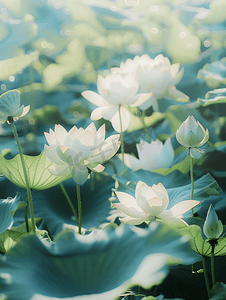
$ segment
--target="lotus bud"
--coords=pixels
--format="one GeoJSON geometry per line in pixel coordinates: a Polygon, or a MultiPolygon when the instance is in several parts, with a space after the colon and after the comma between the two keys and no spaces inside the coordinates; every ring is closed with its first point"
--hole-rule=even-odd
{"type": "Polygon", "coordinates": [[[203,152],[204,154],[204,150],[198,149],[207,142],[209,138],[209,133],[208,129],[205,130],[203,126],[197,121],[195,119],[193,116],[188,116],[188,118],[183,122],[178,130],[177,129],[176,135],[177,141],[183,146],[187,148],[189,148],[190,154],[192,158],[201,159],[203,152]]]}
{"type": "Polygon", "coordinates": [[[17,90],[10,90],[12,91],[8,91],[0,96],[0,124],[2,124],[9,120],[11,120],[12,121],[8,123],[10,123],[17,120],[20,117],[22,117],[28,113],[30,108],[30,105],[24,107],[24,105],[20,106],[20,92],[17,90]]]}
{"type": "Polygon", "coordinates": [[[207,238],[212,239],[216,239],[222,234],[223,230],[223,226],[221,221],[217,219],[219,218],[218,217],[214,208],[211,204],[207,213],[206,219],[203,227],[203,231],[207,238]]]}

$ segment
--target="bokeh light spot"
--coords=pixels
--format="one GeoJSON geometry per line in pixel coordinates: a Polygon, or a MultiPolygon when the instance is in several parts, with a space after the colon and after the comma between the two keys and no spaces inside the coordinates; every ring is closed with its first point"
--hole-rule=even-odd
{"type": "Polygon", "coordinates": [[[150,8],[151,11],[157,11],[158,10],[158,6],[156,5],[151,5],[150,8]]]}
{"type": "Polygon", "coordinates": [[[193,44],[187,44],[186,47],[186,49],[192,49],[193,48],[193,44]]]}
{"type": "Polygon", "coordinates": [[[30,120],[29,118],[29,123],[30,125],[34,125],[35,123],[35,121],[32,117],[30,120]]]}
{"type": "Polygon", "coordinates": [[[181,38],[185,38],[186,37],[186,33],[182,31],[182,33],[181,31],[179,35],[181,38]]]}
{"type": "Polygon", "coordinates": [[[211,44],[210,40],[205,40],[203,44],[204,44],[205,47],[210,47],[211,45],[211,44]]]}
{"type": "Polygon", "coordinates": [[[71,34],[71,30],[66,30],[65,33],[66,36],[70,36],[71,34]]]}
{"type": "Polygon", "coordinates": [[[1,8],[1,13],[3,14],[7,14],[7,9],[5,8],[1,8]]]}
{"type": "Polygon", "coordinates": [[[48,43],[45,41],[44,40],[41,44],[42,49],[43,48],[47,48],[48,47],[48,43]]]}
{"type": "Polygon", "coordinates": [[[152,29],[151,27],[151,31],[153,34],[157,34],[158,33],[158,29],[154,27],[152,29]]]}
{"type": "Polygon", "coordinates": [[[10,76],[9,79],[10,82],[12,82],[16,79],[15,78],[14,76],[10,76]]]}
{"type": "Polygon", "coordinates": [[[139,0],[125,0],[125,4],[129,6],[135,6],[139,4],[139,0]]]}
{"type": "Polygon", "coordinates": [[[1,88],[4,92],[7,88],[8,87],[4,84],[1,84],[1,88]]]}
{"type": "Polygon", "coordinates": [[[79,117],[80,115],[78,111],[74,111],[73,113],[74,117],[79,117]]]}

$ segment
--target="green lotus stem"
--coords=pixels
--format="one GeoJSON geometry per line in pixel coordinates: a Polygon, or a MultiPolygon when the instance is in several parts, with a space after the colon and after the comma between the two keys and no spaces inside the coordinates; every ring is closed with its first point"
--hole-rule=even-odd
{"type": "Polygon", "coordinates": [[[26,230],[29,234],[29,226],[27,214],[27,199],[26,201],[26,205],[24,209],[24,216],[25,220],[26,230]]]}
{"type": "Polygon", "coordinates": [[[154,296],[155,297],[157,293],[158,285],[154,285],[153,297],[154,296]]]}
{"type": "Polygon", "coordinates": [[[119,113],[120,125],[120,129],[121,137],[120,135],[121,145],[121,149],[122,159],[122,163],[123,171],[125,170],[124,155],[124,147],[123,134],[122,127],[122,123],[121,110],[120,112],[121,105],[119,105],[119,113]]]}
{"type": "Polygon", "coordinates": [[[74,216],[75,216],[75,218],[78,225],[78,218],[77,213],[74,207],[68,194],[65,188],[64,187],[63,183],[62,182],[58,185],[60,185],[61,189],[67,200],[70,206],[74,216]]]}
{"type": "Polygon", "coordinates": [[[202,261],[204,276],[206,286],[209,300],[211,296],[210,294],[210,290],[208,277],[205,258],[206,257],[202,256],[202,261]]]}
{"type": "Polygon", "coordinates": [[[215,274],[214,259],[214,252],[215,244],[213,243],[211,243],[212,248],[211,253],[211,268],[212,282],[213,288],[215,285],[215,274]]]}
{"type": "Polygon", "coordinates": [[[35,99],[32,85],[34,81],[34,70],[32,65],[30,66],[29,67],[29,79],[30,83],[29,81],[30,89],[30,96],[31,110],[34,110],[35,108],[35,99]]]}
{"type": "Polygon", "coordinates": [[[16,143],[19,153],[21,161],[23,171],[24,175],[25,183],[27,192],[27,196],[29,207],[30,214],[31,220],[32,230],[35,234],[35,222],[33,206],[31,190],[27,173],[26,165],[24,159],[23,152],[22,154],[22,149],[20,144],[18,135],[17,130],[12,117],[8,117],[8,122],[11,124],[13,133],[15,138],[16,143]]]}
{"type": "MultiPolygon", "coordinates": [[[[191,185],[191,193],[190,200],[193,200],[194,188],[194,183],[193,168],[193,158],[191,157],[190,165],[190,169],[191,185]]],[[[191,207],[191,212],[193,218],[194,216],[193,207],[192,209],[191,207]]]]}
{"type": "Polygon", "coordinates": [[[145,119],[146,113],[145,115],[145,110],[142,110],[141,119],[143,126],[144,131],[146,135],[147,141],[149,143],[150,143],[150,139],[148,131],[146,126],[145,119]]]}
{"type": "Polygon", "coordinates": [[[81,234],[81,230],[82,216],[82,210],[81,197],[80,190],[80,186],[81,185],[77,184],[77,193],[78,209],[78,233],[81,234]]]}

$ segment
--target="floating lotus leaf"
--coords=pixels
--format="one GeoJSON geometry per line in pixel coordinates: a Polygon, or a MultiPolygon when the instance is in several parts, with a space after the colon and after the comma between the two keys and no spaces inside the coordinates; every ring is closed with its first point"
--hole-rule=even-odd
{"type": "MultiPolygon", "coordinates": [[[[204,236],[203,236],[201,227],[197,225],[191,225],[187,227],[180,230],[181,233],[190,237],[193,250],[199,254],[210,257],[212,248],[209,242],[208,243],[208,239],[204,239],[204,236]]],[[[221,237],[216,241],[218,241],[217,245],[215,247],[214,252],[214,256],[221,256],[226,255],[226,239],[225,237],[221,237]]]]}
{"type": "Polygon", "coordinates": [[[221,103],[226,103],[226,88],[221,88],[223,89],[216,89],[212,91],[210,91],[206,94],[205,99],[201,99],[201,98],[198,99],[198,103],[202,104],[202,106],[207,106],[212,104],[221,103]]]}
{"type": "Polygon", "coordinates": [[[28,55],[22,55],[18,56],[8,59],[0,61],[0,79],[1,81],[5,81],[9,79],[10,76],[12,76],[16,75],[22,70],[26,68],[30,65],[37,59],[38,55],[38,54],[36,51],[28,55]]]}
{"type": "MultiPolygon", "coordinates": [[[[0,236],[6,230],[12,227],[14,221],[13,220],[13,216],[17,209],[22,208],[20,207],[25,207],[25,203],[22,202],[21,196],[18,192],[14,198],[9,197],[6,199],[1,199],[0,202],[0,221],[1,219],[0,226],[0,236]]],[[[0,238],[1,240],[1,236],[0,238]]]]}
{"type": "Polygon", "coordinates": [[[62,298],[80,300],[92,300],[96,299],[103,300],[113,300],[131,286],[138,284],[146,288],[162,282],[168,272],[168,265],[180,263],[185,264],[190,264],[202,259],[190,247],[188,239],[184,238],[171,228],[161,223],[154,222],[148,229],[134,228],[135,232],[127,226],[116,229],[110,228],[106,231],[94,231],[90,235],[80,236],[69,230],[62,231],[56,238],[54,243],[42,240],[36,236],[32,235],[22,238],[5,256],[4,260],[0,260],[1,272],[1,292],[7,295],[7,300],[52,299],[62,298]]]}
{"type": "Polygon", "coordinates": [[[216,61],[210,64],[206,64],[203,68],[199,70],[197,77],[198,79],[202,79],[205,80],[207,85],[211,88],[216,88],[221,84],[226,84],[226,58],[222,58],[220,61],[216,61]]]}
{"type": "MultiPolygon", "coordinates": [[[[26,163],[30,188],[33,189],[41,190],[50,188],[71,177],[71,175],[69,174],[62,176],[56,176],[51,174],[48,169],[53,163],[46,157],[44,150],[40,155],[36,156],[30,156],[24,155],[25,165],[26,163]]],[[[19,154],[14,157],[13,159],[7,160],[0,154],[0,173],[5,175],[8,179],[19,187],[26,188],[23,172],[22,166],[19,154]]]]}

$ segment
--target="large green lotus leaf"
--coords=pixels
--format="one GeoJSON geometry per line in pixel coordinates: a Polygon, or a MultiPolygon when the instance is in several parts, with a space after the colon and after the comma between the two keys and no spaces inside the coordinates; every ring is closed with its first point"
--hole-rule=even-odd
{"type": "Polygon", "coordinates": [[[216,61],[210,64],[206,64],[202,69],[200,69],[197,75],[197,78],[205,80],[208,87],[212,88],[216,88],[221,84],[226,84],[226,58],[222,58],[220,61],[216,61]]]}
{"type": "Polygon", "coordinates": [[[173,165],[172,167],[168,168],[162,168],[151,171],[154,173],[157,173],[165,176],[177,170],[184,174],[188,174],[188,173],[190,169],[190,162],[191,160],[190,156],[187,156],[184,160],[180,162],[173,165]]]}
{"type": "MultiPolygon", "coordinates": [[[[0,233],[0,251],[4,253],[5,253],[11,249],[18,241],[22,236],[27,236],[26,225],[25,223],[18,227],[13,227],[4,231],[3,233],[0,233]]],[[[47,236],[45,237],[49,238],[48,231],[36,229],[36,235],[37,235],[40,237],[47,236]]],[[[28,223],[29,228],[32,228],[31,221],[29,218],[28,223]]],[[[36,223],[41,220],[39,218],[35,218],[35,221],[36,223]]]]}
{"type": "MultiPolygon", "coordinates": [[[[26,163],[28,176],[30,187],[32,189],[41,190],[50,188],[71,177],[71,173],[63,176],[56,176],[51,174],[47,169],[53,164],[47,157],[44,151],[40,155],[36,156],[30,156],[24,155],[25,165],[26,163]]],[[[19,187],[26,188],[23,172],[22,166],[19,154],[14,157],[13,159],[7,160],[0,154],[0,173],[5,175],[8,179],[19,187]]]]}
{"type": "MultiPolygon", "coordinates": [[[[191,245],[194,251],[198,253],[199,254],[206,256],[211,256],[211,250],[212,248],[210,244],[207,239],[203,239],[203,236],[201,227],[197,225],[190,225],[190,226],[180,229],[181,234],[189,236],[191,241],[191,245]]],[[[226,255],[226,238],[224,237],[220,237],[216,246],[215,245],[214,254],[216,256],[221,256],[226,255]]]]}
{"type": "Polygon", "coordinates": [[[38,54],[36,51],[28,55],[22,55],[18,56],[8,59],[0,61],[0,81],[4,81],[8,80],[10,76],[13,76],[17,74],[22,70],[26,68],[30,65],[36,60],[37,60],[38,54]]]}
{"type": "Polygon", "coordinates": [[[115,179],[115,187],[120,191],[128,193],[134,195],[135,188],[138,181],[141,181],[145,183],[150,186],[154,184],[158,184],[160,182],[166,187],[164,188],[169,188],[187,184],[189,183],[189,179],[186,175],[182,174],[178,171],[176,171],[170,174],[165,176],[163,175],[144,170],[139,170],[134,172],[131,170],[127,169],[120,174],[118,175],[113,175],[113,179],[115,179]]]}
{"type": "MultiPolygon", "coordinates": [[[[143,124],[141,118],[131,113],[130,114],[130,123],[126,133],[124,133],[128,135],[128,132],[132,132],[136,130],[143,129],[143,124]]],[[[150,127],[155,125],[158,122],[164,119],[164,114],[159,112],[152,112],[154,113],[150,116],[145,116],[144,120],[145,122],[146,127],[150,127]]],[[[135,109],[131,111],[134,111],[135,113],[135,109]]]]}
{"type": "MultiPolygon", "coordinates": [[[[49,232],[52,237],[56,236],[63,228],[74,228],[77,232],[77,222],[67,201],[65,196],[62,191],[59,184],[51,188],[42,191],[38,190],[32,190],[32,194],[35,218],[42,218],[49,232]]],[[[82,229],[89,230],[95,228],[99,228],[110,222],[108,218],[112,209],[109,199],[112,195],[112,189],[114,186],[114,182],[110,177],[104,178],[101,173],[101,181],[93,180],[96,173],[91,175],[91,179],[81,186],[82,212],[82,229]]],[[[26,190],[18,187],[8,180],[8,179],[4,177],[0,179],[0,184],[2,188],[0,191],[2,196],[0,197],[5,198],[9,193],[14,195],[19,188],[23,198],[26,199],[26,190]]],[[[67,192],[76,211],[78,207],[76,193],[76,185],[73,179],[71,178],[63,183],[64,187],[67,192]]],[[[17,211],[14,217],[14,222],[13,226],[20,226],[24,221],[24,210],[22,209],[17,211]]]]}
{"type": "Polygon", "coordinates": [[[1,238],[1,234],[6,230],[12,227],[14,220],[13,221],[13,216],[17,209],[19,209],[23,207],[25,207],[26,203],[22,202],[21,196],[18,192],[14,198],[9,197],[6,199],[1,199],[0,202],[0,221],[1,219],[0,226],[0,240],[1,238]]]}
{"type": "Polygon", "coordinates": [[[212,0],[209,7],[210,8],[208,13],[205,17],[201,19],[201,23],[202,22],[206,24],[217,24],[225,21],[226,19],[225,12],[226,6],[226,2],[223,0],[212,0]]]}
{"type": "Polygon", "coordinates": [[[212,91],[210,91],[206,94],[205,99],[198,98],[200,99],[196,100],[199,101],[197,102],[203,105],[201,106],[207,106],[212,104],[221,103],[226,103],[226,88],[221,88],[223,89],[216,89],[212,91]]]}
{"type": "Polygon", "coordinates": [[[196,35],[192,35],[191,31],[179,20],[177,19],[176,15],[172,14],[171,21],[171,26],[169,26],[168,32],[166,36],[165,37],[165,49],[168,55],[172,58],[173,62],[178,62],[182,64],[185,64],[190,63],[195,61],[199,55],[200,53],[200,46],[201,44],[199,39],[196,35]],[[184,38],[180,38],[180,32],[184,32],[185,34],[184,38]]]}
{"type": "MultiPolygon", "coordinates": [[[[75,218],[69,205],[59,185],[44,191],[33,191],[32,193],[34,205],[35,217],[42,217],[44,220],[52,236],[54,236],[63,229],[69,227],[74,228],[77,232],[77,224],[75,218]]],[[[103,177],[100,181],[93,181],[93,173],[91,179],[81,186],[82,214],[82,229],[89,230],[93,228],[98,228],[104,224],[109,223],[108,218],[111,210],[111,206],[108,198],[111,197],[111,190],[114,186],[113,180],[106,181],[103,177]]],[[[64,184],[65,189],[67,192],[76,211],[78,207],[76,193],[76,185],[73,179],[69,179],[64,184]]],[[[19,214],[17,214],[18,218],[19,214]]]]}
{"type": "Polygon", "coordinates": [[[183,237],[175,231],[162,223],[156,222],[146,229],[126,226],[116,228],[110,228],[100,231],[94,231],[89,235],[79,235],[69,230],[62,231],[56,238],[54,243],[43,240],[34,235],[30,235],[23,238],[6,254],[4,260],[0,260],[1,274],[1,292],[6,294],[8,300],[50,299],[57,299],[62,298],[80,300],[113,300],[131,286],[138,284],[145,288],[149,288],[155,284],[159,284],[164,279],[168,272],[168,265],[181,263],[187,265],[202,259],[192,250],[188,239],[183,237]]]}
{"type": "MultiPolygon", "coordinates": [[[[193,199],[196,200],[200,201],[200,204],[199,204],[193,208],[194,212],[198,211],[200,209],[201,205],[202,202],[209,199],[211,195],[219,195],[222,191],[218,184],[212,176],[208,173],[200,178],[194,182],[194,190],[193,199]]],[[[168,189],[167,190],[169,196],[170,202],[168,206],[169,209],[175,205],[177,203],[188,200],[190,199],[191,189],[191,184],[174,188],[168,189]]],[[[190,211],[183,214],[185,218],[186,217],[190,216],[190,211]]]]}

